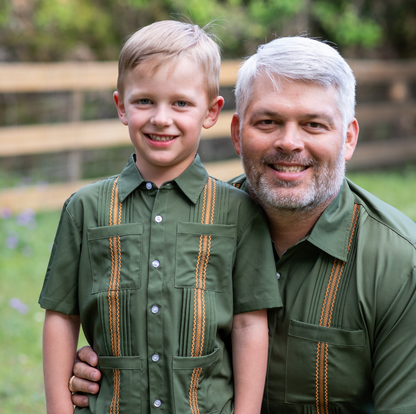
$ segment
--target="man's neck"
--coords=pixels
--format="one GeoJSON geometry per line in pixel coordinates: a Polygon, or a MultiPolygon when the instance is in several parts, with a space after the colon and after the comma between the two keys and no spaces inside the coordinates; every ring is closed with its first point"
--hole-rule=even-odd
{"type": "Polygon", "coordinates": [[[310,232],[322,213],[332,200],[329,200],[328,202],[310,211],[303,212],[286,210],[262,205],[268,218],[271,237],[275,245],[279,257],[281,257],[288,248],[294,245],[305,237],[310,232]]]}

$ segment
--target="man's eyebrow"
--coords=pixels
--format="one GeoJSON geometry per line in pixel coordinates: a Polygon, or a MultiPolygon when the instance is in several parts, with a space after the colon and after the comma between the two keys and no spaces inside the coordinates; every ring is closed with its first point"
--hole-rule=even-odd
{"type": "Polygon", "coordinates": [[[325,121],[329,124],[333,125],[334,123],[334,118],[330,115],[327,114],[323,112],[319,113],[315,113],[305,114],[300,118],[308,119],[306,120],[317,119],[321,119],[325,121]]]}
{"type": "Polygon", "coordinates": [[[278,118],[282,118],[282,114],[281,116],[278,112],[267,110],[269,109],[259,109],[252,112],[251,112],[250,116],[251,120],[252,118],[261,117],[278,118]]]}

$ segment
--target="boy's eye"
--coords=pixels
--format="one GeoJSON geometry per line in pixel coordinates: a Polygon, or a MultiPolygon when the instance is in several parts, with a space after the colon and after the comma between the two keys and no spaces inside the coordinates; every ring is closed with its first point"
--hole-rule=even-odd
{"type": "Polygon", "coordinates": [[[183,101],[177,101],[177,106],[179,107],[183,107],[187,106],[187,102],[183,101]]]}
{"type": "Polygon", "coordinates": [[[150,104],[150,100],[145,98],[144,99],[140,99],[137,101],[139,104],[146,105],[150,104]]]}

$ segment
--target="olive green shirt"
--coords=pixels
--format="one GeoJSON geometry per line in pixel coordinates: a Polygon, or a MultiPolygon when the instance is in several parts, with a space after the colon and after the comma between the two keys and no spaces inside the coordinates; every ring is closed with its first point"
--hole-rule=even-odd
{"type": "Polygon", "coordinates": [[[272,248],[264,212],[242,191],[209,177],[198,156],[183,174],[158,188],[153,183],[143,180],[132,157],[121,174],[82,188],[65,203],[40,299],[41,307],[67,314],[79,314],[86,338],[98,355],[102,379],[98,396],[89,396],[90,408],[76,411],[99,413],[161,413],[196,414],[233,412],[233,384],[231,358],[225,344],[229,342],[234,314],[281,306],[272,248]]]}
{"type": "MultiPolygon", "coordinates": [[[[269,311],[270,342],[268,371],[262,413],[279,414],[351,414],[355,413],[416,414],[416,252],[415,248],[416,224],[400,212],[346,179],[339,194],[325,210],[307,237],[286,251],[276,264],[283,307],[269,311]]],[[[247,191],[247,185],[243,176],[236,181],[247,191]]]]}

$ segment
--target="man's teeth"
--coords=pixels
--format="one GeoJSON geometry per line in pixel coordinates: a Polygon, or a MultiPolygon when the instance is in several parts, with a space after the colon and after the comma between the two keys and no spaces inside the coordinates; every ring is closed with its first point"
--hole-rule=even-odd
{"type": "Polygon", "coordinates": [[[151,140],[158,141],[169,141],[175,138],[174,136],[164,136],[154,135],[148,134],[148,135],[151,140]]]}
{"type": "Polygon", "coordinates": [[[306,169],[306,167],[304,166],[285,166],[274,164],[272,164],[273,169],[277,170],[276,171],[288,173],[295,173],[300,172],[306,169]]]}

